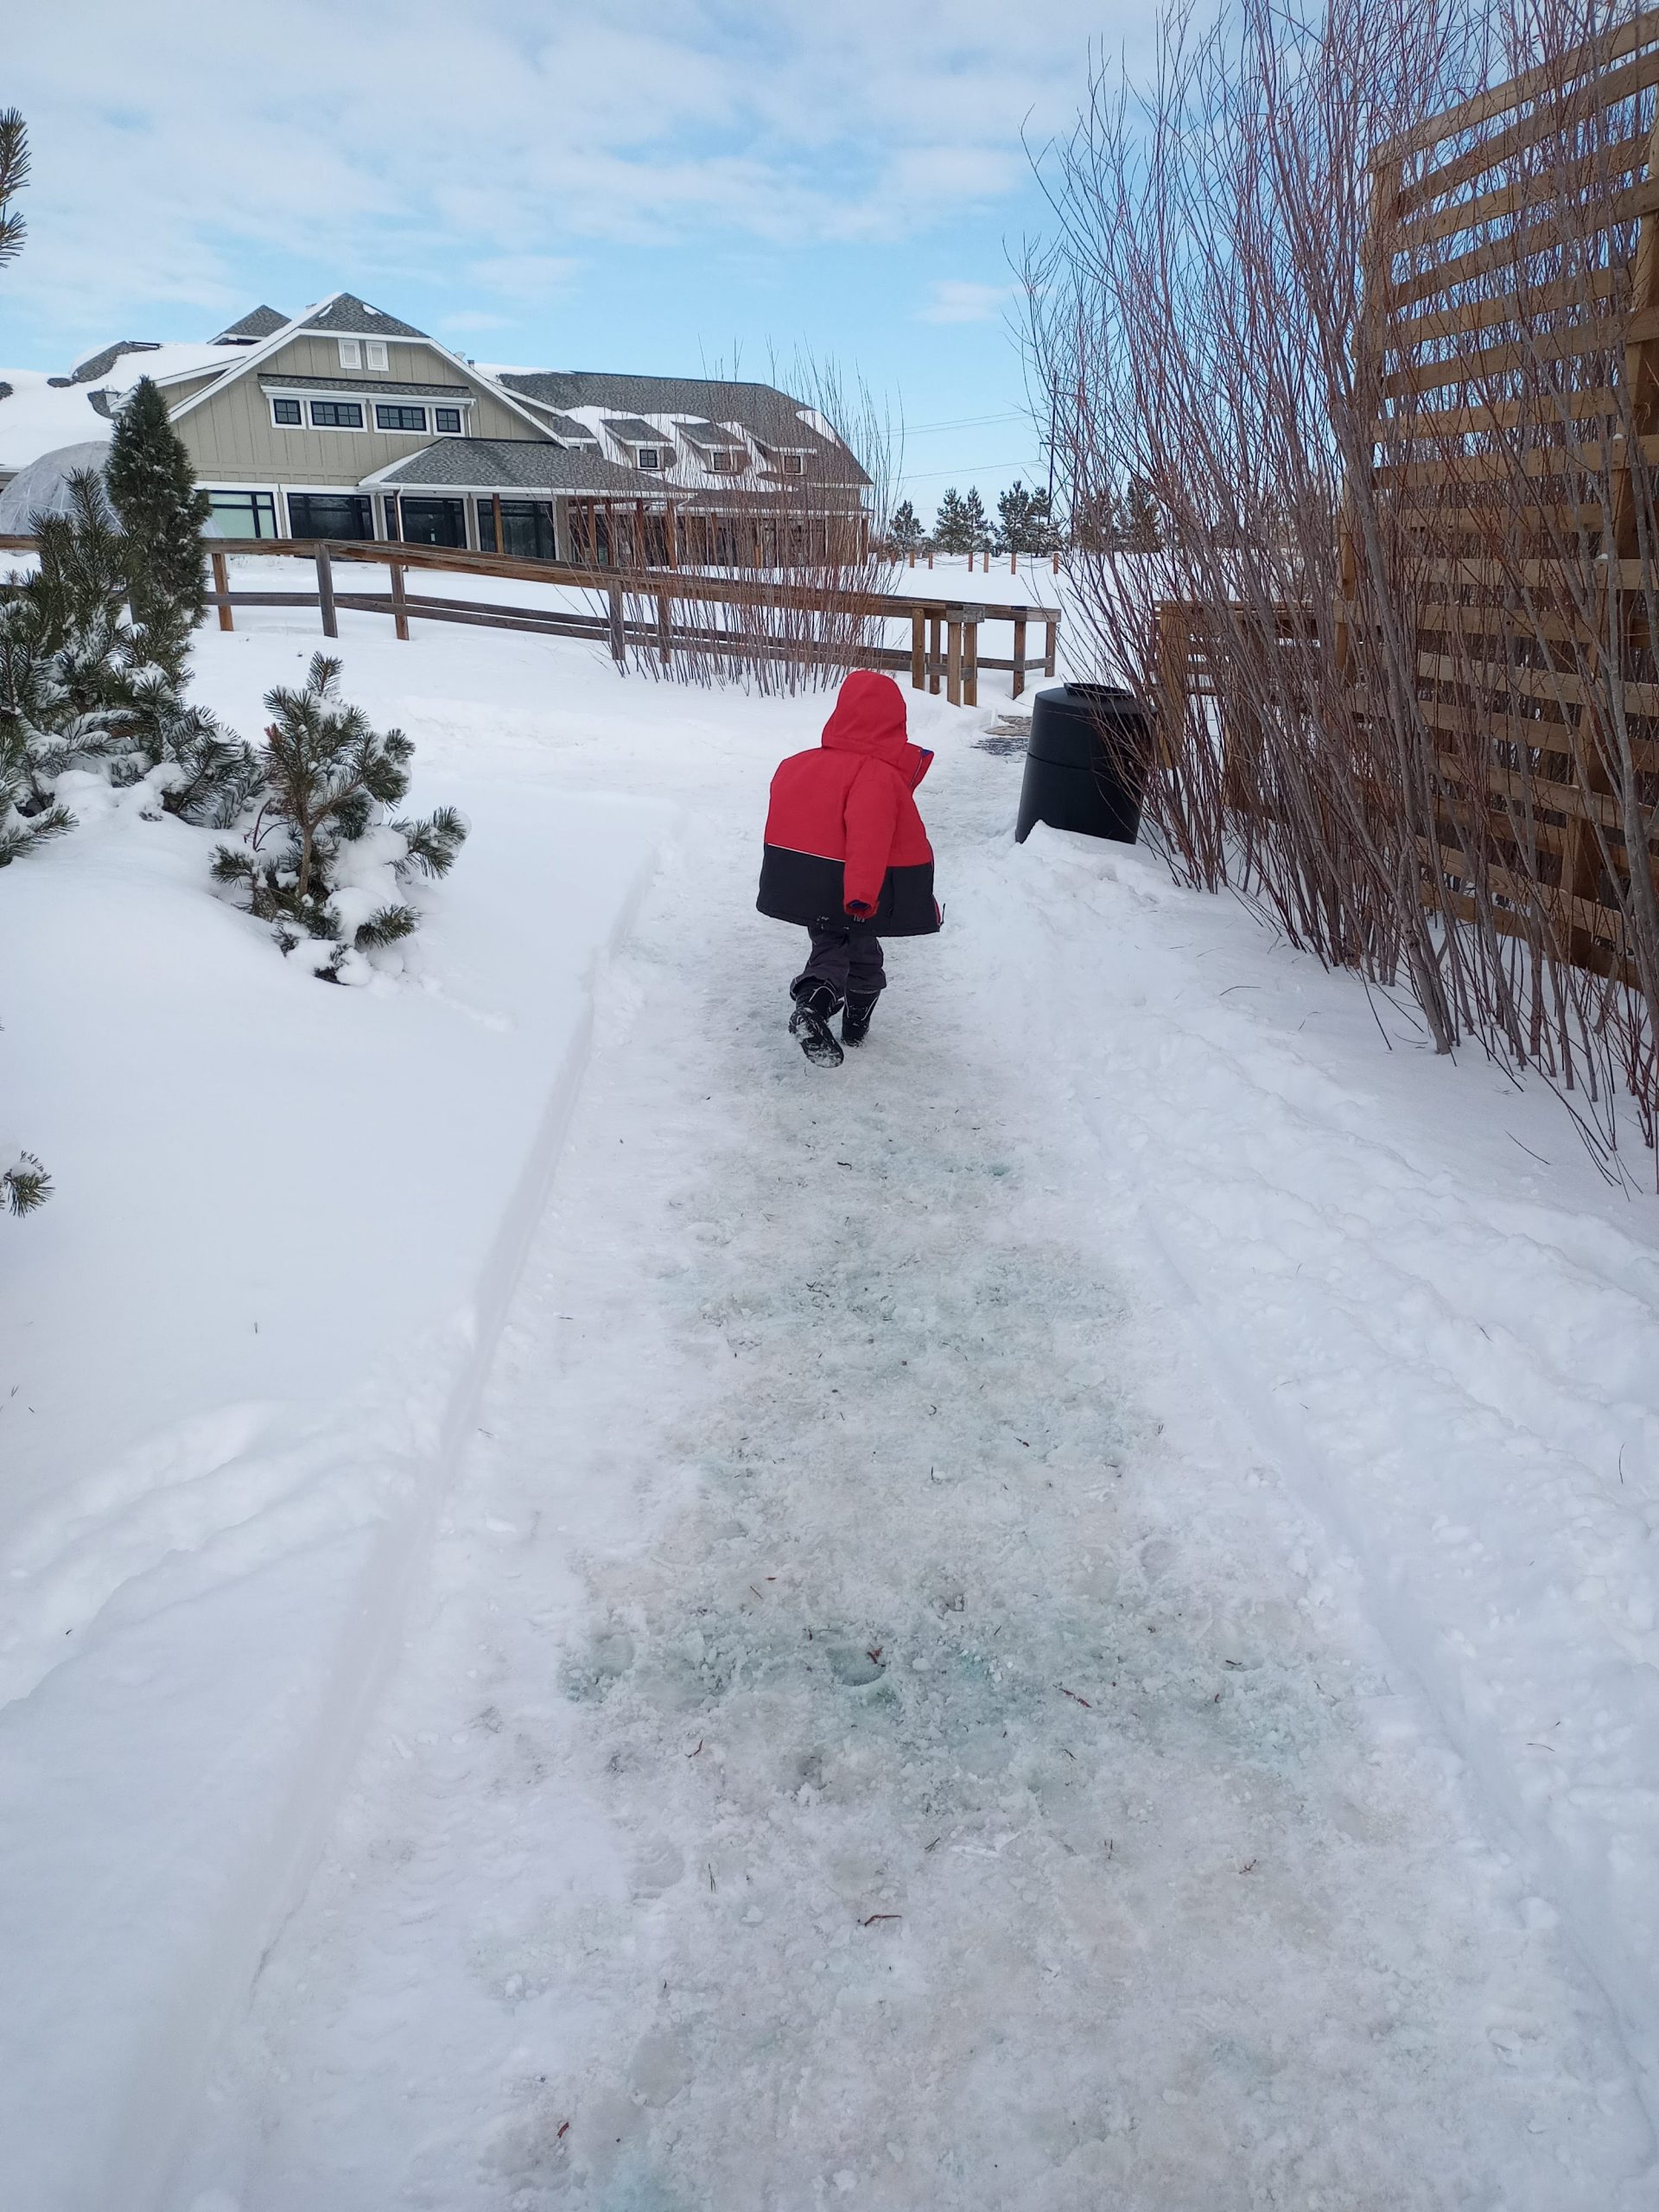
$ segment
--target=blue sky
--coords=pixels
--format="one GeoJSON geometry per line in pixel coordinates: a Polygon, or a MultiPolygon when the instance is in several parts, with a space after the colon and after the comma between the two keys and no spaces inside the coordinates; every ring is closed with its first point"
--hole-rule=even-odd
{"type": "Polygon", "coordinates": [[[905,422],[905,474],[925,515],[950,481],[994,491],[1041,467],[1010,321],[1018,314],[1008,258],[1047,216],[1020,141],[1065,130],[1084,94],[1091,41],[1115,50],[1145,22],[1144,0],[1045,0],[1025,10],[999,0],[598,0],[596,6],[508,0],[162,0],[143,10],[91,0],[53,9],[17,0],[0,54],[0,102],[23,109],[35,145],[27,250],[0,282],[0,363],[55,370],[111,337],[200,338],[261,300],[289,311],[345,286],[486,363],[670,372],[721,368],[763,377],[804,349],[857,372],[905,422]]]}

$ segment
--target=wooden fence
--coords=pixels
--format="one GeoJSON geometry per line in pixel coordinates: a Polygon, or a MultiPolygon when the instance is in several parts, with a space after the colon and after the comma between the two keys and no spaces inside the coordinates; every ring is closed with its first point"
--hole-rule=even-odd
{"type": "MultiPolygon", "coordinates": [[[[222,630],[232,630],[236,607],[317,607],[323,635],[336,639],[340,610],[388,615],[398,639],[408,640],[412,621],[434,621],[591,640],[604,644],[620,666],[633,649],[658,654],[667,666],[677,652],[849,662],[908,675],[912,688],[945,695],[951,705],[977,706],[982,671],[1009,672],[1012,696],[1021,696],[1028,674],[1055,675],[1060,612],[1043,605],[963,603],[913,594],[839,590],[772,579],[713,575],[667,568],[601,570],[498,555],[386,541],[288,540],[237,541],[211,547],[213,605],[222,630]],[[907,648],[856,641],[817,648],[799,638],[769,640],[750,630],[725,629],[709,616],[720,607],[830,618],[848,624],[908,620],[912,637],[907,648]],[[600,601],[603,612],[489,602],[412,590],[410,577],[434,574],[499,578],[584,593],[600,601]],[[234,558],[298,560],[315,569],[315,589],[232,589],[229,563],[234,558]],[[383,567],[389,571],[385,591],[355,590],[335,574],[340,566],[383,567]],[[1013,634],[1007,656],[982,653],[980,633],[987,625],[1007,626],[1013,634]],[[1039,629],[1043,641],[1035,658],[1030,652],[1039,629]]],[[[0,536],[0,550],[32,550],[33,538],[0,536]]]]}
{"type": "MultiPolygon", "coordinates": [[[[1629,977],[1629,923],[1643,874],[1659,886],[1659,557],[1654,476],[1659,450],[1659,11],[1650,11],[1591,46],[1479,95],[1376,151],[1370,164],[1372,247],[1359,343],[1379,399],[1364,505],[1382,539],[1408,658],[1410,709],[1428,734],[1427,834],[1418,836],[1426,905],[1551,947],[1567,964],[1629,977]]],[[[1224,657],[1244,611],[1182,601],[1160,607],[1154,650],[1162,723],[1174,743],[1190,696],[1225,696],[1224,657]]],[[[1320,628],[1353,660],[1351,625],[1377,619],[1355,604],[1357,505],[1351,480],[1338,528],[1343,588],[1327,628],[1307,606],[1274,608],[1273,647],[1290,712],[1320,628]]],[[[1349,694],[1357,717],[1401,709],[1373,695],[1356,670],[1349,694]]]]}

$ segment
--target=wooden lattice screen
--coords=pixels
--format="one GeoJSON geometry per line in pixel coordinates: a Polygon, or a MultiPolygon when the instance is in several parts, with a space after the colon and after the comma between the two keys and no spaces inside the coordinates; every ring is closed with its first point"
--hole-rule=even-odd
{"type": "MultiPolygon", "coordinates": [[[[1630,980],[1631,906],[1651,916],[1659,800],[1659,190],[1654,87],[1659,86],[1659,11],[1551,66],[1500,86],[1380,150],[1372,162],[1374,252],[1361,344],[1372,373],[1359,381],[1378,407],[1371,477],[1344,512],[1344,575],[1368,558],[1401,615],[1415,709],[1432,734],[1420,840],[1428,903],[1535,940],[1546,932],[1558,960],[1630,980]]],[[[1376,712],[1375,652],[1357,677],[1357,711],[1376,712]]]]}

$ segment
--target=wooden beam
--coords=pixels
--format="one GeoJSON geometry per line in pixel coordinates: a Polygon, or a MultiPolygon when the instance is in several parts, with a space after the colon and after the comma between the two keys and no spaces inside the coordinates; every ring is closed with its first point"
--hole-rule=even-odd
{"type": "Polygon", "coordinates": [[[1021,614],[1014,618],[1013,654],[1014,668],[1010,696],[1017,698],[1023,693],[1025,683],[1027,638],[1027,623],[1025,616],[1021,614]]]}
{"type": "Polygon", "coordinates": [[[319,543],[315,550],[315,563],[318,582],[318,594],[323,634],[329,639],[337,639],[339,634],[331,557],[327,543],[319,543]]]}
{"type": "Polygon", "coordinates": [[[505,540],[504,523],[501,500],[499,491],[492,493],[491,499],[494,540],[494,551],[499,555],[506,555],[507,550],[505,540]]]}
{"type": "Polygon", "coordinates": [[[1048,677],[1052,677],[1056,672],[1058,615],[1050,615],[1046,623],[1046,640],[1043,674],[1048,677]]]}
{"type": "Polygon", "coordinates": [[[409,641],[410,634],[404,569],[401,564],[394,563],[390,567],[391,593],[393,603],[395,634],[400,641],[409,641]]]}
{"type": "Polygon", "coordinates": [[[912,661],[911,681],[912,689],[921,690],[925,688],[927,677],[927,663],[925,637],[926,616],[923,608],[915,607],[912,614],[912,661]]]}
{"type": "Polygon", "coordinates": [[[943,615],[941,611],[930,611],[928,616],[929,639],[928,662],[928,691],[936,696],[940,691],[942,671],[942,632],[943,615]]]}
{"type": "Polygon", "coordinates": [[[978,703],[978,631],[982,617],[978,609],[968,608],[963,610],[963,703],[969,708],[976,708],[978,703]]]}
{"type": "Polygon", "coordinates": [[[227,558],[222,550],[213,550],[210,556],[214,589],[219,600],[218,609],[219,626],[222,632],[233,631],[233,615],[230,602],[227,558]]]}
{"type": "Polygon", "coordinates": [[[956,607],[948,611],[946,617],[946,699],[950,706],[959,706],[962,702],[962,682],[963,608],[956,607]]]}
{"type": "Polygon", "coordinates": [[[613,582],[608,588],[608,629],[610,649],[613,659],[620,667],[626,661],[626,640],[622,589],[620,582],[613,582]]]}

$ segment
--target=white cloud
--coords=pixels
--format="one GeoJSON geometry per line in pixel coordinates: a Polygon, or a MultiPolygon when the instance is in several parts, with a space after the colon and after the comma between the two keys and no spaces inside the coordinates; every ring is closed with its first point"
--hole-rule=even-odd
{"type": "Polygon", "coordinates": [[[29,251],[7,276],[7,306],[37,321],[110,327],[168,302],[210,315],[245,306],[243,265],[282,257],[394,299],[398,276],[448,267],[486,293],[556,295],[575,278],[575,254],[639,242],[696,250],[906,238],[950,216],[987,210],[1026,178],[1020,131],[1063,124],[1081,94],[1097,0],[1047,0],[1040,10],[1010,12],[1001,0],[609,0],[601,10],[569,0],[275,0],[226,10],[220,0],[83,0],[69,10],[16,3],[7,10],[5,93],[29,118],[35,149],[29,251]]]}
{"type": "Polygon", "coordinates": [[[938,280],[929,287],[929,298],[919,310],[920,320],[940,324],[963,324],[994,321],[1004,312],[1014,293],[1011,285],[957,280],[938,280]]]}

